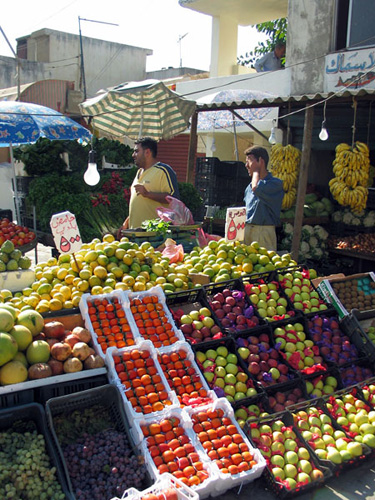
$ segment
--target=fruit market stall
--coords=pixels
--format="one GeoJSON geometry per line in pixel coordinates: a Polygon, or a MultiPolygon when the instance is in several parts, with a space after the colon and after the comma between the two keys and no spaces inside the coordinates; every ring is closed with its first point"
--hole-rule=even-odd
{"type": "Polygon", "coordinates": [[[363,290],[364,301],[345,303],[338,290],[334,300],[325,293],[322,283],[313,284],[317,273],[285,256],[261,248],[256,242],[248,246],[238,242],[212,241],[204,248],[194,247],[180,262],[172,263],[147,242],[137,243],[108,236],[83,245],[75,255],[63,255],[35,265],[35,281],[18,292],[1,290],[0,312],[0,415],[10,409],[21,413],[25,404],[39,404],[47,421],[48,433],[57,459],[58,477],[66,498],[89,498],[93,495],[113,499],[150,488],[172,475],[171,487],[176,490],[173,481],[182,481],[190,498],[208,498],[240,491],[243,496],[257,487],[284,496],[317,489],[355,465],[369,464],[374,451],[373,434],[375,349],[369,329],[354,320],[353,308],[367,312],[372,308],[373,275],[344,278],[363,290]],[[199,274],[209,279],[205,285],[195,285],[191,278],[199,274]],[[126,450],[126,461],[120,460],[119,447],[126,450]],[[96,454],[96,446],[100,446],[101,458],[96,454]],[[346,409],[338,416],[338,407],[346,409]]]}

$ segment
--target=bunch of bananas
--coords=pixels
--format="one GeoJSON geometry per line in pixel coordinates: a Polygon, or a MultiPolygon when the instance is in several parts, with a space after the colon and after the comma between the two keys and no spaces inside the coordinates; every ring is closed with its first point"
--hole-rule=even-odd
{"type": "Polygon", "coordinates": [[[356,141],[353,147],[343,142],[336,147],[336,156],[333,165],[333,170],[335,177],[329,181],[330,190],[335,200],[340,204],[344,206],[349,206],[353,212],[357,213],[366,208],[368,193],[369,174],[370,172],[369,151],[368,146],[364,143],[356,141]]]}
{"type": "Polygon", "coordinates": [[[283,181],[283,188],[285,193],[282,204],[282,209],[289,209],[296,203],[297,190],[301,153],[298,149],[290,145],[290,144],[284,147],[280,144],[276,144],[271,148],[270,161],[270,170],[273,175],[283,181]]]}

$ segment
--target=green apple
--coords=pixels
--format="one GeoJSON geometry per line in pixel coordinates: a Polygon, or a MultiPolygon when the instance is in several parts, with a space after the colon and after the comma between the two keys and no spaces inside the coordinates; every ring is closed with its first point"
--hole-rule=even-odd
{"type": "Polygon", "coordinates": [[[341,464],[343,460],[339,452],[335,447],[331,446],[327,448],[327,459],[335,464],[341,464]]]}
{"type": "Polygon", "coordinates": [[[236,419],[241,419],[246,420],[248,415],[246,410],[244,408],[240,408],[235,411],[235,415],[236,419]]]}
{"type": "Polygon", "coordinates": [[[202,316],[209,317],[211,316],[211,311],[206,307],[204,307],[199,310],[199,314],[202,316]]]}
{"type": "Polygon", "coordinates": [[[224,346],[219,346],[216,350],[217,354],[225,358],[228,356],[228,349],[224,346]]]}
{"type": "Polygon", "coordinates": [[[224,377],[224,380],[226,384],[229,384],[234,386],[237,382],[237,380],[236,378],[233,374],[227,373],[226,374],[224,377]]]}
{"type": "Polygon", "coordinates": [[[213,327],[215,323],[214,320],[210,317],[207,317],[203,318],[202,322],[205,327],[212,328],[212,325],[213,327]]]}
{"type": "Polygon", "coordinates": [[[227,363],[227,358],[219,355],[220,356],[217,356],[215,361],[217,366],[219,366],[226,367],[227,363]]]}
{"type": "Polygon", "coordinates": [[[207,359],[206,354],[200,351],[197,351],[196,354],[196,358],[199,363],[203,364],[206,359],[207,359]]]}
{"type": "Polygon", "coordinates": [[[203,374],[208,383],[211,383],[213,381],[214,377],[215,376],[213,372],[204,372],[204,374],[203,374]]]}
{"type": "Polygon", "coordinates": [[[192,319],[193,320],[198,320],[199,316],[199,311],[195,310],[191,310],[193,311],[190,311],[189,315],[192,319]]]}
{"type": "Polygon", "coordinates": [[[279,467],[273,467],[271,472],[276,479],[283,480],[285,479],[285,473],[283,469],[279,467]]]}
{"type": "Polygon", "coordinates": [[[226,385],[225,384],[224,389],[225,394],[230,396],[234,397],[235,393],[236,393],[235,388],[233,385],[226,385]]]}
{"type": "Polygon", "coordinates": [[[308,460],[310,459],[310,455],[309,451],[305,448],[304,447],[300,447],[297,452],[299,459],[308,460]]]}
{"type": "Polygon", "coordinates": [[[249,349],[245,347],[241,347],[239,348],[238,349],[238,353],[242,359],[246,360],[249,357],[250,353],[249,349]]]}
{"type": "Polygon", "coordinates": [[[293,478],[295,478],[296,477],[298,472],[297,469],[294,464],[288,463],[287,463],[284,468],[284,470],[286,477],[293,478]]]}
{"type": "Polygon", "coordinates": [[[203,362],[203,367],[204,369],[209,368],[209,367],[214,365],[214,362],[210,360],[206,359],[207,360],[203,362]]]}
{"type": "Polygon", "coordinates": [[[208,349],[205,354],[208,359],[212,359],[215,360],[217,356],[217,354],[216,350],[212,349],[208,349]]]}
{"type": "Polygon", "coordinates": [[[271,462],[272,464],[277,466],[281,468],[284,468],[285,462],[282,456],[277,454],[272,456],[271,457],[271,462]]]}
{"type": "Polygon", "coordinates": [[[191,324],[193,322],[193,318],[189,315],[186,314],[186,315],[181,316],[181,319],[180,320],[182,324],[191,324]]]}
{"type": "Polygon", "coordinates": [[[253,397],[257,395],[257,392],[255,388],[250,387],[250,388],[247,389],[246,394],[247,397],[253,397]]]}
{"type": "Polygon", "coordinates": [[[215,373],[216,377],[223,378],[226,376],[226,371],[224,367],[222,366],[217,366],[214,371],[214,375],[215,373]]]}

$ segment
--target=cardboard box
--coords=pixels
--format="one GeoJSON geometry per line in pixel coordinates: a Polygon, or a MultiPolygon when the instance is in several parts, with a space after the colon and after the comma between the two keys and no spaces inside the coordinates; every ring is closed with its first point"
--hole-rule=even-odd
{"type": "MultiPolygon", "coordinates": [[[[334,306],[338,313],[340,320],[346,316],[350,313],[339,299],[334,290],[331,283],[344,282],[348,282],[357,279],[366,278],[366,277],[370,278],[372,282],[375,282],[375,274],[372,272],[368,273],[360,273],[348,276],[340,277],[335,277],[322,280],[318,286],[318,290],[323,296],[326,300],[334,306]]],[[[358,311],[359,316],[365,311],[358,311]]]]}
{"type": "Polygon", "coordinates": [[[199,273],[189,273],[189,277],[194,285],[198,284],[202,285],[206,285],[210,283],[210,279],[208,275],[203,274],[199,273]]]}

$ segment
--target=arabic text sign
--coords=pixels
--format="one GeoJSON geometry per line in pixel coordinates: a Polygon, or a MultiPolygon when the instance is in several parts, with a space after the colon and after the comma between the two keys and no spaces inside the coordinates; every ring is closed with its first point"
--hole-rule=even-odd
{"type": "Polygon", "coordinates": [[[325,59],[325,86],[327,91],[335,91],[349,89],[355,89],[364,87],[374,89],[375,87],[375,50],[365,49],[361,50],[328,55],[325,59]]]}
{"type": "Polygon", "coordinates": [[[53,235],[56,247],[59,252],[63,254],[69,254],[80,250],[82,242],[75,215],[67,211],[52,215],[50,225],[53,235]]]}
{"type": "Polygon", "coordinates": [[[244,239],[244,234],[246,219],[246,207],[232,207],[227,209],[226,217],[225,230],[225,237],[227,241],[236,241],[234,240],[243,241],[244,239]]]}

